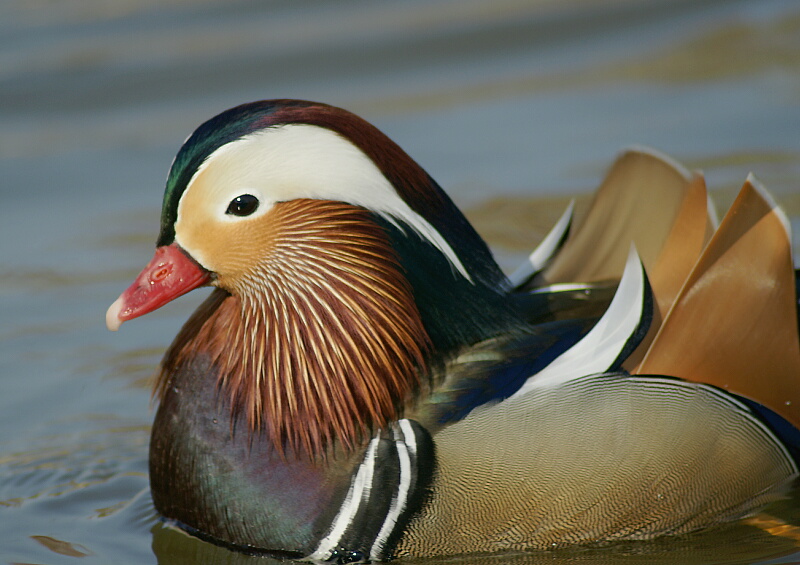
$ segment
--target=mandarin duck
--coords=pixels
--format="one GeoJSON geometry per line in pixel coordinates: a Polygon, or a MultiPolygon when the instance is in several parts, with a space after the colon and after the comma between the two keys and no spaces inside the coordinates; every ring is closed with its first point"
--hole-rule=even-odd
{"type": "Polygon", "coordinates": [[[498,267],[487,245],[432,177],[378,129],[346,110],[308,101],[272,100],[246,104],[224,112],[201,125],[180,148],[168,176],[155,257],[106,313],[111,330],[198,287],[212,285],[214,291],[185,324],[163,358],[154,389],[158,404],[150,445],[151,490],[155,507],[166,522],[204,540],[248,553],[338,563],[511,550],[543,549],[681,534],[745,517],[786,494],[798,474],[800,361],[795,280],[786,218],[752,176],[720,224],[710,206],[703,179],[656,152],[634,148],[620,155],[578,226],[567,213],[525,264],[508,278],[498,267]]]}

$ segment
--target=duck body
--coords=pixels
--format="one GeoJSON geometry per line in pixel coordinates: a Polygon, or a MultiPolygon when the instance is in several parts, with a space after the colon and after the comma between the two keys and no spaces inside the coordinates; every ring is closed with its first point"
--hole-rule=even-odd
{"type": "MultiPolygon", "coordinates": [[[[610,284],[579,275],[577,286],[549,286],[547,276],[570,246],[549,251],[544,261],[512,284],[498,268],[484,242],[435,182],[379,130],[344,110],[310,102],[277,99],[236,107],[202,125],[181,148],[168,179],[156,256],[107,314],[111,330],[201,285],[217,287],[181,331],[165,355],[155,390],[159,403],[150,445],[151,490],[156,508],[165,519],[198,537],[241,551],[310,560],[346,562],[508,550],[540,549],[684,533],[744,517],[785,494],[797,475],[795,414],[762,400],[748,388],[729,390],[710,373],[707,380],[676,362],[661,362],[676,346],[658,335],[685,299],[681,293],[664,307],[668,286],[645,265],[625,247],[624,267],[610,284]],[[668,370],[646,375],[639,370],[658,362],[668,370]]],[[[792,337],[789,379],[798,347],[794,272],[790,269],[792,337]]],[[[720,235],[704,248],[722,247],[728,241],[720,235]]],[[[704,207],[696,232],[706,238],[704,207]]]]}
{"type": "Polygon", "coordinates": [[[542,389],[500,411],[488,407],[432,436],[414,420],[403,420],[404,432],[398,423],[364,450],[321,464],[277,454],[266,441],[254,441],[245,433],[231,433],[228,406],[218,403],[215,379],[196,380],[209,372],[201,363],[176,376],[172,390],[164,396],[154,423],[151,445],[151,482],[154,501],[160,513],[197,536],[238,550],[294,558],[359,560],[409,555],[439,555],[508,550],[545,549],[602,541],[650,539],[662,535],[686,533],[745,516],[783,494],[797,472],[792,458],[770,430],[742,405],[718,390],[673,379],[610,374],[588,377],[560,387],[542,389]],[[405,503],[388,530],[382,531],[400,493],[405,503]],[[353,492],[359,472],[372,494],[353,492]]]}

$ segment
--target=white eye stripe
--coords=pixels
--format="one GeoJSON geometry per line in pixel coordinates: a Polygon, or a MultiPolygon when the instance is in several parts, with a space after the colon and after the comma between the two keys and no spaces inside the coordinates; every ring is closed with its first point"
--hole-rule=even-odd
{"type": "MultiPolygon", "coordinates": [[[[409,207],[371,159],[349,141],[331,130],[306,124],[288,124],[259,131],[222,146],[212,153],[197,170],[188,184],[181,201],[197,182],[202,182],[212,201],[210,205],[223,217],[231,200],[241,194],[251,194],[260,199],[259,209],[249,219],[264,214],[275,202],[304,198],[335,200],[346,202],[371,210],[398,227],[407,226],[445,255],[455,270],[468,280],[472,280],[456,253],[438,231],[423,217],[409,207]]],[[[226,221],[237,221],[242,217],[227,215],[226,221]]]]}

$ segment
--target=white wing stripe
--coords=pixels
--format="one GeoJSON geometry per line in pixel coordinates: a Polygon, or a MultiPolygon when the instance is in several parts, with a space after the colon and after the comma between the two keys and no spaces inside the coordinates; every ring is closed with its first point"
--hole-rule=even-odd
{"type": "Polygon", "coordinates": [[[572,222],[575,200],[572,199],[566,210],[550,231],[522,265],[508,277],[513,287],[516,287],[526,282],[529,278],[543,270],[548,263],[552,259],[563,243],[567,232],[570,228],[572,222]]]}
{"type": "Polygon", "coordinates": [[[621,281],[613,299],[606,312],[593,328],[576,344],[558,357],[540,372],[530,378],[526,382],[511,398],[517,398],[536,388],[556,386],[588,374],[601,373],[607,371],[618,357],[639,324],[643,313],[645,290],[645,277],[642,264],[634,248],[632,246],[621,281]]]}

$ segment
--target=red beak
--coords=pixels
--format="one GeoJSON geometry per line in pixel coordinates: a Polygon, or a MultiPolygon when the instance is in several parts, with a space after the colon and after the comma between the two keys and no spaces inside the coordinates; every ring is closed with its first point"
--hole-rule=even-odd
{"type": "Polygon", "coordinates": [[[198,287],[208,284],[211,279],[211,273],[200,266],[175,244],[157,247],[153,257],[134,282],[109,308],[106,315],[107,328],[112,331],[117,331],[123,322],[146,314],[162,306],[176,298],[198,287]]]}

